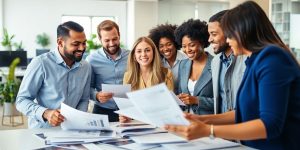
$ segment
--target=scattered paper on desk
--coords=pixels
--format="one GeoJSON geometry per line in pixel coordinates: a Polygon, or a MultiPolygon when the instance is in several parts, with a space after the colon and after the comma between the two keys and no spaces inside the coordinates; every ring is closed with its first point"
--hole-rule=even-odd
{"type": "Polygon", "coordinates": [[[64,122],[61,123],[61,128],[65,130],[111,130],[109,126],[108,116],[106,115],[93,114],[77,110],[63,103],[61,105],[61,113],[65,118],[64,122]]]}
{"type": "Polygon", "coordinates": [[[134,106],[131,101],[127,98],[125,98],[113,97],[113,98],[119,109],[126,109],[130,107],[134,107],[134,106]]]}
{"type": "Polygon", "coordinates": [[[131,84],[124,84],[126,85],[118,84],[102,84],[102,91],[105,92],[109,92],[113,93],[113,95],[114,97],[127,98],[126,93],[131,91],[131,84]]]}
{"type": "Polygon", "coordinates": [[[81,139],[88,138],[95,138],[112,137],[116,137],[116,133],[113,131],[91,130],[92,131],[86,130],[60,130],[58,131],[53,131],[45,132],[44,135],[45,137],[50,138],[72,138],[76,139],[81,138],[81,139]]]}
{"type": "Polygon", "coordinates": [[[170,133],[159,133],[155,134],[151,134],[138,136],[134,136],[130,137],[132,140],[139,144],[159,144],[174,143],[183,142],[187,142],[187,140],[183,138],[170,133]]]}
{"type": "Polygon", "coordinates": [[[201,150],[216,149],[233,147],[240,146],[240,144],[238,143],[233,142],[229,141],[219,138],[211,139],[207,137],[202,138],[198,139],[185,143],[169,144],[165,144],[162,146],[168,149],[173,150],[179,149],[182,150],[201,150]]]}
{"type": "MultiPolygon", "coordinates": [[[[130,100],[134,104],[135,108],[143,114],[143,117],[147,118],[154,126],[162,127],[167,124],[182,125],[189,125],[189,121],[185,118],[184,118],[182,110],[179,107],[177,103],[165,84],[165,83],[157,85],[156,85],[149,88],[127,93],[127,95],[130,100]]],[[[132,116],[127,116],[130,117],[132,116]]]]}

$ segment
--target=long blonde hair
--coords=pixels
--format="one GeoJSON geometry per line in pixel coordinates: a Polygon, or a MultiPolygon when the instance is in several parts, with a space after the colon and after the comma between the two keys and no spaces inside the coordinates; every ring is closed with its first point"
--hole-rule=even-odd
{"type": "Polygon", "coordinates": [[[164,82],[165,78],[165,71],[162,71],[163,66],[162,65],[159,52],[154,43],[150,38],[146,37],[141,37],[137,39],[133,46],[133,48],[129,55],[127,67],[127,73],[128,77],[129,77],[127,81],[124,81],[124,83],[129,84],[131,84],[132,90],[136,90],[139,89],[139,81],[141,80],[140,77],[140,70],[141,70],[138,62],[136,61],[135,56],[135,52],[136,48],[139,43],[144,42],[148,43],[151,47],[153,51],[153,60],[151,64],[152,78],[150,79],[151,81],[151,85],[155,85],[164,82]]]}

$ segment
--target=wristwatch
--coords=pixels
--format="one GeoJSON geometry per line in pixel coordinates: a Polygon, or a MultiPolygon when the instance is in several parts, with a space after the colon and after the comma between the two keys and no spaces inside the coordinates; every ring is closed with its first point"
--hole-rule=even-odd
{"type": "Polygon", "coordinates": [[[211,123],[210,128],[210,133],[209,137],[211,140],[215,139],[214,131],[214,127],[211,123]]]}

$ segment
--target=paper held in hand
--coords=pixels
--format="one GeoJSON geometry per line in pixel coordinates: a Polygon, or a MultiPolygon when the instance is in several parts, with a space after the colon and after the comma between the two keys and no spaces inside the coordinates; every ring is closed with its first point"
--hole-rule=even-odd
{"type": "Polygon", "coordinates": [[[134,106],[121,110],[115,112],[137,120],[159,127],[162,127],[167,124],[182,125],[189,125],[189,122],[184,118],[182,110],[179,108],[178,104],[170,92],[164,83],[152,87],[132,92],[127,93],[129,100],[134,106]]]}
{"type": "Polygon", "coordinates": [[[61,105],[61,113],[65,118],[64,122],[61,124],[61,128],[64,130],[111,130],[109,125],[108,116],[106,115],[93,114],[86,112],[80,111],[69,106],[63,103],[61,105]]]}

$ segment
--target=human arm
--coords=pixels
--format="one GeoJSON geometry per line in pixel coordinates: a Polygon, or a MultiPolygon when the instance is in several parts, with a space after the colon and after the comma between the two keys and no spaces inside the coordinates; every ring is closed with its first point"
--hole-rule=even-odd
{"type": "MultiPolygon", "coordinates": [[[[248,122],[238,124],[224,125],[215,125],[213,126],[214,132],[214,136],[217,137],[226,139],[237,140],[246,140],[261,139],[265,139],[266,137],[266,133],[264,125],[260,119],[256,119],[248,122]]],[[[210,131],[211,125],[207,124],[188,115],[184,116],[190,121],[190,125],[188,126],[176,125],[167,125],[166,124],[165,129],[171,132],[173,132],[189,140],[191,140],[203,137],[207,137],[210,135],[210,131]]]]}
{"type": "Polygon", "coordinates": [[[64,120],[64,116],[62,116],[59,109],[56,109],[52,110],[48,109],[44,111],[43,115],[42,115],[44,119],[48,121],[48,123],[52,126],[59,126],[64,120]]]}
{"type": "Polygon", "coordinates": [[[42,106],[37,103],[34,102],[34,99],[36,99],[39,91],[43,83],[44,78],[44,74],[42,65],[42,61],[38,58],[32,60],[30,64],[28,65],[21,84],[19,90],[16,100],[16,106],[17,110],[21,112],[27,116],[32,118],[40,122],[45,123],[45,121],[43,117],[43,114],[47,108],[42,106]]]}

